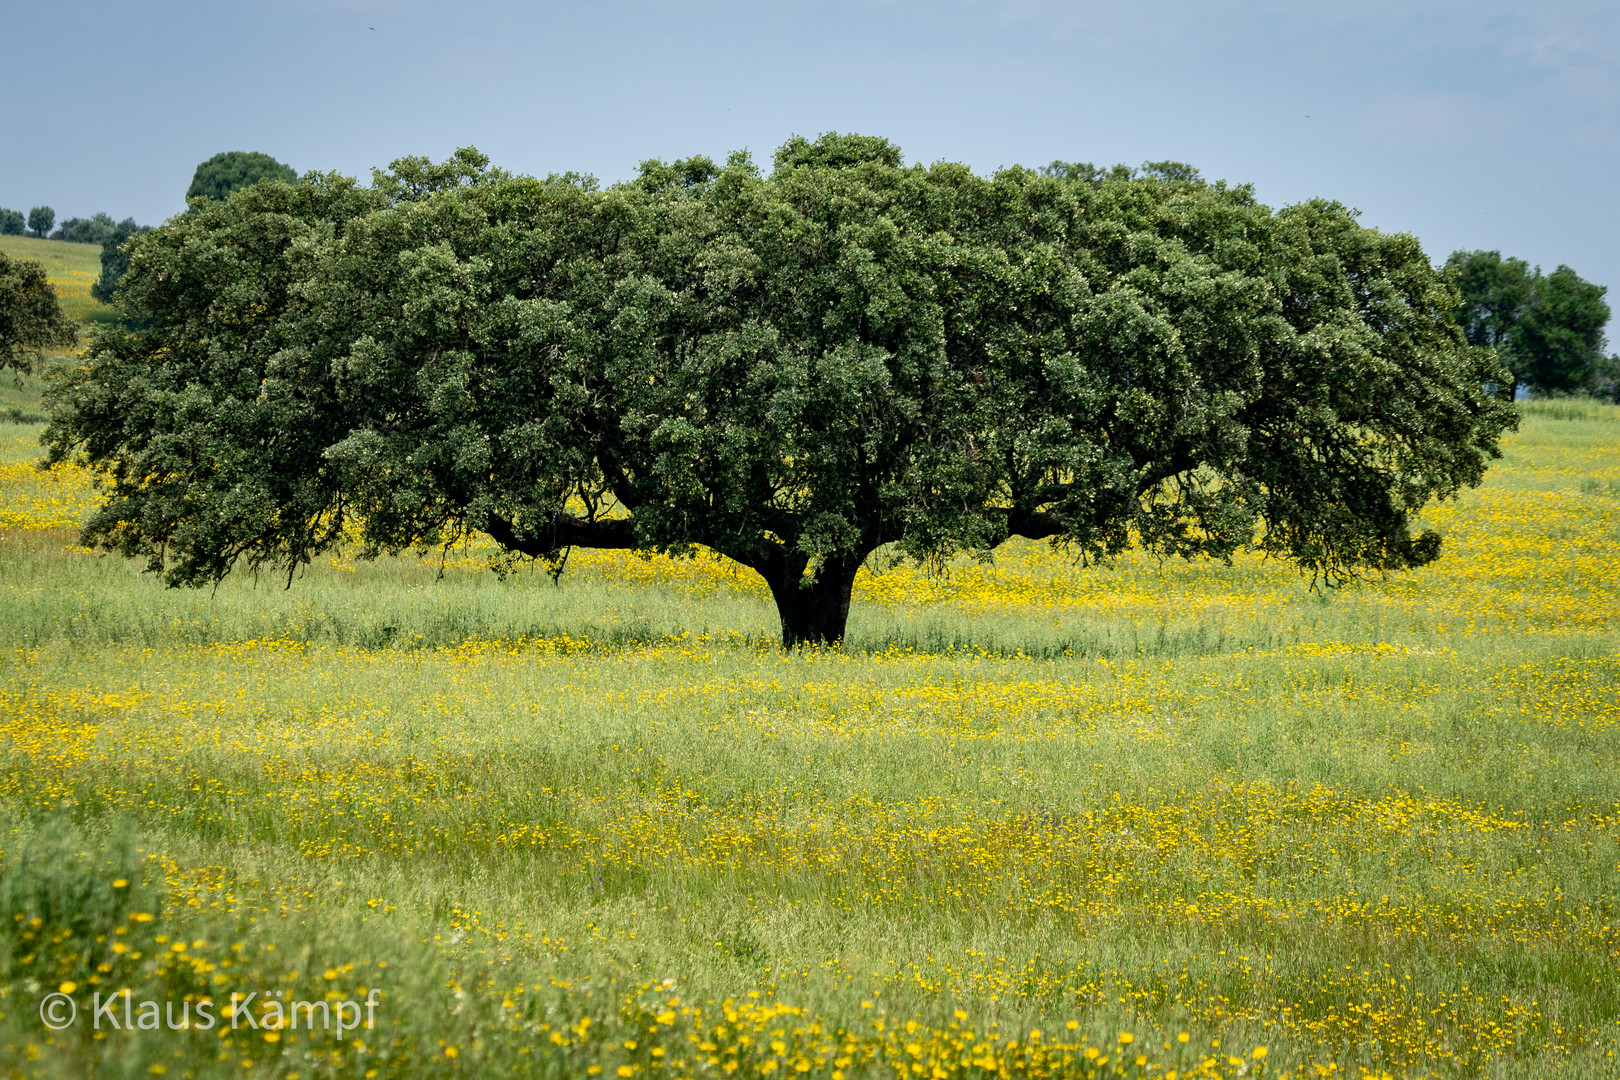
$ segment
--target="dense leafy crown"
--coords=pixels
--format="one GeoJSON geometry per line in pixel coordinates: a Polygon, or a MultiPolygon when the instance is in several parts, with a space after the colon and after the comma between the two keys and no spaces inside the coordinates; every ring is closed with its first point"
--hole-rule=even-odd
{"type": "Polygon", "coordinates": [[[229,151],[217,154],[198,165],[186,194],[187,199],[205,198],[222,201],[235,191],[263,180],[291,182],[298,178],[292,168],[261,152],[229,151]]]}
{"type": "Polygon", "coordinates": [[[645,163],[637,180],[602,190],[585,178],[508,176],[470,150],[441,165],[407,158],[363,188],[338,177],[254,186],[131,241],[120,327],[103,332],[58,392],[47,440],[55,461],[79,452],[109,478],[109,502],[86,526],[87,540],[148,559],[175,584],[216,580],[237,560],[290,570],[354,530],[376,552],[483,531],[517,554],[554,558],[573,545],[684,551],[699,543],[757,570],[772,584],[788,640],[840,636],[854,569],[884,544],[924,561],[963,551],[986,553],[1012,535],[1055,539],[1089,560],[1138,543],[1164,553],[1223,557],[1250,543],[1328,577],[1419,565],[1437,556],[1438,538],[1408,530],[1418,508],[1476,482],[1514,412],[1483,389],[1504,376],[1492,352],[1469,347],[1448,315],[1457,297],[1411,237],[1366,230],[1340,205],[1315,201],[1275,212],[1174,162],[1142,170],[1009,169],[984,178],[957,164],[903,168],[898,149],[880,139],[836,135],[784,145],[767,176],[746,157],[645,163]]]}
{"type": "Polygon", "coordinates": [[[128,267],[129,255],[125,247],[128,240],[133,236],[150,230],[150,226],[139,226],[130,218],[118,223],[111,234],[103,238],[100,258],[101,272],[97,280],[90,287],[91,296],[103,303],[110,303],[117,287],[128,267]]]}

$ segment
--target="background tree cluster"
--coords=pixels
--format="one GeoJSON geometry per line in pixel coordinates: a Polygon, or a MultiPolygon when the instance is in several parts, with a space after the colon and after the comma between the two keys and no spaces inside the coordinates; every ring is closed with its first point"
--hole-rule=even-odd
{"type": "Polygon", "coordinates": [[[34,207],[26,217],[20,211],[0,208],[0,235],[22,235],[32,231],[36,237],[69,242],[101,245],[121,231],[125,238],[141,228],[130,218],[117,223],[107,213],[99,212],[88,218],[68,218],[52,231],[56,218],[54,209],[48,206],[34,207]]]}
{"type": "Polygon", "coordinates": [[[50,235],[51,239],[80,243],[103,245],[121,231],[126,238],[140,228],[132,217],[116,223],[107,213],[99,212],[89,218],[68,218],[50,235]]]}
{"type": "Polygon", "coordinates": [[[55,221],[55,210],[48,206],[35,206],[25,215],[20,211],[0,208],[0,235],[24,235],[31,231],[36,238],[45,238],[50,232],[55,221]]]}
{"type": "Polygon", "coordinates": [[[785,644],[842,638],[855,571],[881,546],[928,564],[965,551],[985,557],[1012,536],[1055,541],[1084,563],[1139,545],[1166,555],[1226,557],[1251,545],[1327,578],[1419,566],[1439,556],[1439,537],[1411,529],[1421,507],[1477,483],[1516,411],[1485,388],[1509,378],[1492,350],[1470,348],[1450,315],[1457,295],[1412,237],[1363,228],[1343,205],[1319,200],[1273,212],[1244,187],[1206,183],[1190,167],[1009,169],[984,177],[959,164],[908,167],[886,139],[836,134],[787,142],[766,172],[746,156],[645,162],[636,180],[603,189],[587,177],[514,177],[469,149],[440,164],[405,158],[364,187],[337,175],[251,184],[132,240],[116,326],[103,328],[52,398],[51,460],[80,459],[103,473],[110,497],[84,528],[86,542],[145,559],[173,585],[217,581],[239,560],[288,573],[355,534],[370,554],[486,533],[515,557],[561,562],[572,546],[688,552],[699,544],[761,574],[777,602],[785,644]]]}
{"type": "Polygon", "coordinates": [[[1592,392],[1620,400],[1620,359],[1605,354],[1605,328],[1612,312],[1605,300],[1606,288],[1583,280],[1572,268],[1562,265],[1548,275],[1520,259],[1503,257],[1498,251],[1454,252],[1445,267],[1461,294],[1455,317],[1471,344],[1494,350],[1512,377],[1502,390],[1510,398],[1521,385],[1536,393],[1592,392]]]}
{"type": "MultiPolygon", "coordinates": [[[[290,182],[297,178],[292,168],[263,153],[232,151],[218,154],[199,164],[186,193],[188,202],[195,199],[224,200],[233,192],[263,180],[290,182]]],[[[126,243],[132,236],[148,231],[149,227],[138,226],[131,219],[119,223],[103,241],[101,276],[91,289],[92,296],[108,304],[130,263],[126,243]]]]}
{"type": "MultiPolygon", "coordinates": [[[[101,274],[91,288],[91,295],[103,303],[109,302],[129,262],[125,244],[131,237],[150,229],[129,218],[115,222],[107,213],[99,212],[88,218],[68,218],[52,231],[56,213],[50,206],[34,207],[26,217],[19,211],[0,208],[0,235],[21,235],[31,230],[36,237],[101,246],[101,274]]],[[[290,167],[263,153],[234,151],[218,154],[199,164],[186,194],[188,200],[199,198],[222,200],[234,191],[264,179],[291,181],[297,177],[290,167]]]]}
{"type": "MultiPolygon", "coordinates": [[[[42,266],[34,261],[13,259],[0,252],[0,367],[28,372],[46,349],[68,347],[77,342],[77,329],[61,310],[59,300],[42,266]]],[[[128,239],[151,230],[129,218],[116,223],[107,213],[98,213],[89,218],[69,218],[52,232],[56,213],[50,206],[39,206],[24,215],[19,211],[0,208],[0,235],[21,235],[30,230],[39,238],[100,245],[102,273],[89,290],[97,300],[109,304],[129,262],[128,239]]],[[[234,191],[263,179],[294,180],[293,170],[266,155],[234,152],[218,155],[198,165],[187,198],[222,199],[234,191]]]]}
{"type": "Polygon", "coordinates": [[[129,259],[126,243],[131,237],[149,231],[151,227],[138,225],[131,219],[126,219],[114,227],[113,231],[103,239],[100,259],[101,265],[101,274],[90,290],[92,296],[103,303],[111,303],[114,292],[128,267],[129,259]]]}

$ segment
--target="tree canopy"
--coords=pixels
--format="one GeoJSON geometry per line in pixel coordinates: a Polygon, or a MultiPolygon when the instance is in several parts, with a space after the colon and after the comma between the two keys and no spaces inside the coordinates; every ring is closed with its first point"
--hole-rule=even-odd
{"type": "Polygon", "coordinates": [[[117,225],[111,217],[104,212],[98,212],[90,218],[70,218],[61,223],[51,235],[51,239],[77,243],[101,244],[116,230],[117,225]]]}
{"type": "Polygon", "coordinates": [[[117,224],[103,240],[100,258],[101,272],[97,280],[90,287],[91,296],[103,303],[110,303],[114,292],[128,267],[129,257],[125,244],[131,237],[150,230],[149,226],[138,226],[132,218],[127,218],[117,224]]]}
{"type": "Polygon", "coordinates": [[[261,152],[229,151],[217,154],[198,165],[186,194],[186,199],[206,198],[218,201],[226,199],[232,192],[262,180],[268,180],[292,182],[298,178],[294,169],[261,152]]]}
{"type": "Polygon", "coordinates": [[[365,187],[335,175],[253,186],[130,241],[119,326],[104,328],[55,393],[46,440],[53,462],[78,457],[103,475],[109,498],[84,528],[85,542],[146,559],[172,585],[217,581],[238,562],[288,573],[353,535],[374,555],[484,532],[512,554],[559,562],[572,546],[687,552],[698,544],[760,573],[777,601],[785,644],[842,638],[855,571],[881,546],[927,563],[964,551],[986,557],[1011,536],[1054,541],[1085,563],[1137,545],[1168,555],[1225,557],[1252,546],[1328,579],[1420,566],[1439,556],[1439,537],[1411,530],[1420,508],[1478,482],[1516,412],[1485,389],[1507,377],[1492,351],[1470,347],[1450,316],[1458,295],[1410,237],[1364,229],[1342,205],[1318,200],[1273,212],[1246,188],[1208,183],[1175,162],[1130,169],[1007,169],[984,178],[955,163],[908,167],[885,139],[834,134],[788,142],[765,174],[745,155],[645,162],[636,180],[603,189],[587,178],[509,176],[469,149],[440,164],[404,158],[365,187]]]}
{"type": "Polygon", "coordinates": [[[26,230],[26,219],[24,214],[19,211],[0,207],[0,235],[23,235],[26,230]]]}
{"type": "Polygon", "coordinates": [[[1606,288],[1585,281],[1563,264],[1549,275],[1517,258],[1503,258],[1498,251],[1455,252],[1451,255],[1445,267],[1461,293],[1455,315],[1469,342],[1477,346],[1495,349],[1512,377],[1503,387],[1509,395],[1521,384],[1539,392],[1567,392],[1586,388],[1608,372],[1603,346],[1610,309],[1605,300],[1606,288]]]}
{"type": "Polygon", "coordinates": [[[34,233],[37,238],[45,238],[50,231],[55,221],[55,210],[48,206],[37,206],[30,209],[27,220],[28,228],[34,233]]]}
{"type": "Polygon", "coordinates": [[[77,329],[61,310],[57,295],[41,265],[36,262],[11,258],[0,250],[0,370],[8,367],[27,372],[44,349],[70,346],[77,341],[77,329]]]}

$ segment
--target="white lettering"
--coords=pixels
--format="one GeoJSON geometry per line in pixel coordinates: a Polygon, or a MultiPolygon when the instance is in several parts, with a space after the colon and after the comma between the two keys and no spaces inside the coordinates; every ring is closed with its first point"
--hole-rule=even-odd
{"type": "Polygon", "coordinates": [[[249,1003],[257,996],[257,992],[250,993],[238,1003],[238,994],[234,991],[231,996],[231,1026],[233,1030],[237,1028],[237,1018],[240,1016],[244,1017],[251,1028],[258,1029],[259,1026],[252,1013],[248,1008],[249,1003]]]}
{"type": "Polygon", "coordinates": [[[359,1003],[348,1000],[342,1000],[337,1003],[335,1008],[338,1038],[342,1040],[347,1030],[352,1030],[360,1026],[360,1008],[359,1003]],[[344,1019],[344,1008],[352,1008],[354,1012],[354,1018],[352,1023],[346,1025],[344,1019]]]}
{"type": "Polygon", "coordinates": [[[113,1014],[112,1009],[118,995],[113,995],[108,998],[105,1003],[102,1003],[99,992],[93,994],[93,1015],[94,1027],[99,1029],[101,1017],[105,1015],[113,1029],[122,1030],[117,1019],[113,1014]]]}

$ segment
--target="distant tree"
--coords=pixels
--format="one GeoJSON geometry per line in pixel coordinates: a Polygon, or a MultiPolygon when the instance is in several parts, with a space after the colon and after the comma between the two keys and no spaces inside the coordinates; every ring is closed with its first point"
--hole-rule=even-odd
{"type": "Polygon", "coordinates": [[[269,155],[257,152],[231,151],[218,154],[199,164],[186,194],[187,199],[203,198],[224,201],[231,192],[265,179],[288,181],[297,180],[297,173],[289,166],[281,163],[269,155]]]}
{"type": "Polygon", "coordinates": [[[150,227],[137,225],[133,218],[127,218],[115,226],[113,231],[103,242],[101,256],[101,275],[90,288],[91,296],[103,303],[111,303],[114,292],[128,268],[130,257],[126,244],[132,237],[150,231],[150,227]]]}
{"type": "Polygon", "coordinates": [[[1514,379],[1501,390],[1509,398],[1520,384],[1539,392],[1566,392],[1586,388],[1604,369],[1604,329],[1610,316],[1605,287],[1586,282],[1565,265],[1546,276],[1523,260],[1503,257],[1496,251],[1455,252],[1447,259],[1446,272],[1460,292],[1460,303],[1453,314],[1471,345],[1494,350],[1514,379]]]}
{"type": "Polygon", "coordinates": [[[1542,392],[1568,392],[1584,388],[1603,362],[1604,330],[1612,312],[1605,301],[1606,287],[1587,282],[1567,266],[1561,265],[1549,275],[1536,277],[1530,305],[1517,326],[1515,349],[1522,361],[1524,381],[1542,392]]]}
{"type": "Polygon", "coordinates": [[[55,212],[50,206],[40,206],[32,208],[29,212],[27,223],[29,228],[39,238],[45,238],[50,231],[55,221],[55,212]]]}
{"type": "Polygon", "coordinates": [[[1530,302],[1534,275],[1525,260],[1502,257],[1498,251],[1457,252],[1448,257],[1446,271],[1461,293],[1461,302],[1455,312],[1457,321],[1469,343],[1475,346],[1503,351],[1511,348],[1512,334],[1530,302]]]}
{"type": "Polygon", "coordinates": [[[101,244],[116,230],[116,224],[110,216],[103,212],[99,212],[91,218],[69,218],[50,236],[53,239],[76,243],[101,244]]]}
{"type": "Polygon", "coordinates": [[[115,302],[121,315],[52,391],[51,461],[83,460],[105,480],[108,499],[84,526],[84,542],[144,559],[172,585],[215,582],[239,562],[290,574],[333,545],[357,541],[372,555],[482,532],[511,554],[559,562],[570,546],[688,553],[699,544],[758,573],[774,595],[785,645],[842,638],[856,570],[881,545],[927,563],[963,551],[985,557],[1012,536],[1062,543],[1083,563],[1136,545],[1166,555],[1225,557],[1250,546],[1328,578],[1422,566],[1440,556],[1440,536],[1413,528],[1424,505],[1477,483],[1517,413],[1482,388],[1507,377],[1489,352],[1469,348],[1449,315],[1456,294],[1412,237],[1364,228],[1344,206],[1316,200],[1272,212],[1244,188],[1150,175],[1092,183],[1012,168],[981,178],[959,163],[907,168],[885,140],[834,135],[787,143],[767,175],[746,156],[645,163],[638,179],[603,190],[579,177],[511,177],[469,149],[441,166],[407,158],[364,189],[335,177],[260,185],[204,203],[137,241],[115,302]]]}
{"type": "Polygon", "coordinates": [[[23,235],[26,229],[26,218],[22,212],[10,209],[0,208],[0,235],[23,235]]]}
{"type": "Polygon", "coordinates": [[[1596,396],[1608,399],[1620,405],[1620,355],[1610,354],[1602,359],[1595,367],[1587,388],[1596,396]]]}
{"type": "Polygon", "coordinates": [[[8,367],[27,372],[45,348],[70,346],[78,339],[74,325],[61,311],[57,296],[42,266],[37,262],[12,259],[0,250],[0,369],[8,367]]]}

